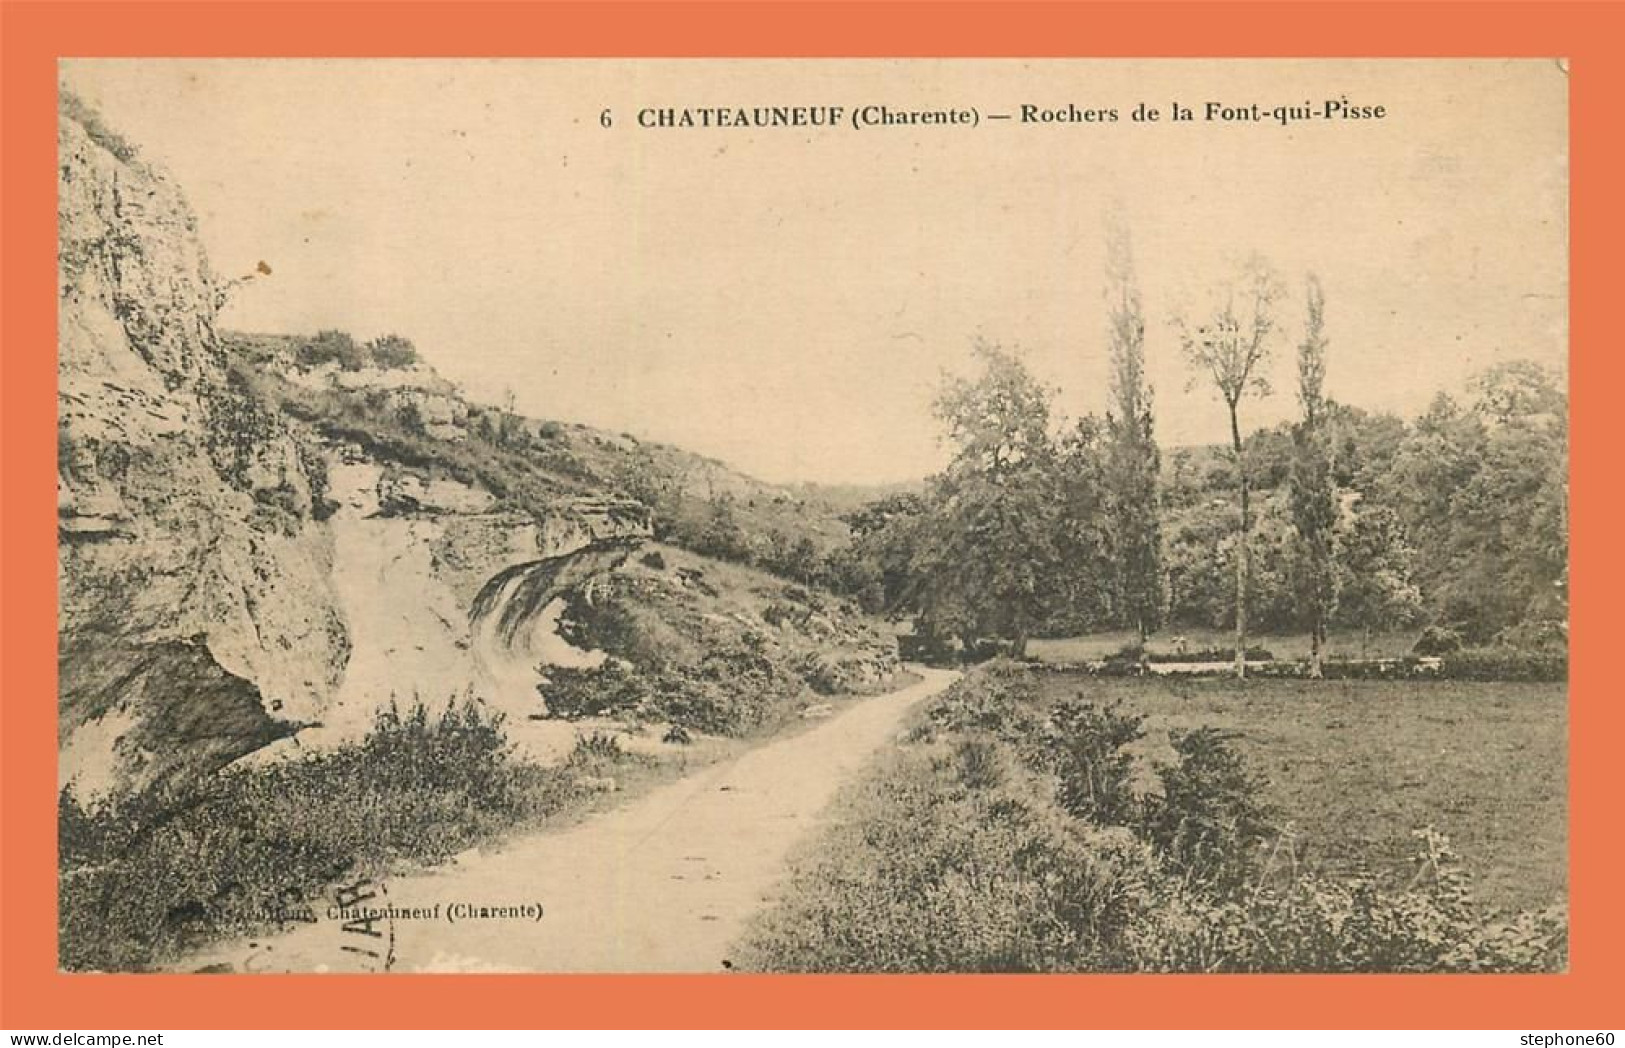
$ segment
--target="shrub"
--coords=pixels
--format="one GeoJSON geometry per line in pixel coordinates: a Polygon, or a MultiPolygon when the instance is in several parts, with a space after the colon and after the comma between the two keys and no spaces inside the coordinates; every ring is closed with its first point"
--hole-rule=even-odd
{"type": "Polygon", "coordinates": [[[569,758],[569,763],[574,766],[591,766],[606,762],[615,763],[625,756],[618,736],[610,732],[595,731],[585,735],[578,735],[569,758]]]}
{"type": "Polygon", "coordinates": [[[1100,825],[1123,825],[1132,820],[1139,806],[1131,787],[1133,760],[1126,747],[1143,737],[1143,716],[1124,714],[1118,702],[1104,707],[1078,699],[1061,701],[1052,711],[1047,742],[1050,758],[1058,778],[1056,798],[1061,808],[1072,816],[1100,825]]]}
{"type": "Polygon", "coordinates": [[[370,341],[366,345],[367,352],[376,366],[383,369],[405,369],[414,366],[419,358],[416,348],[410,340],[396,334],[388,334],[370,341]]]}
{"type": "Polygon", "coordinates": [[[397,423],[405,433],[415,437],[422,438],[427,437],[428,429],[422,410],[416,402],[408,400],[397,407],[395,413],[397,423]]]}
{"type": "Polygon", "coordinates": [[[669,667],[657,675],[653,708],[655,714],[687,730],[717,735],[740,736],[768,728],[787,719],[802,691],[802,680],[791,671],[750,650],[749,645],[725,644],[708,652],[696,668],[669,667]]]}
{"type": "Polygon", "coordinates": [[[1503,919],[1481,917],[1472,907],[1466,876],[1445,838],[1428,829],[1418,831],[1417,875],[1403,888],[1388,888],[1367,875],[1333,879],[1310,873],[1294,873],[1256,882],[1246,891],[1220,900],[1177,882],[1159,884],[1155,904],[1129,929],[1128,950],[1141,970],[1245,972],[1537,972],[1561,970],[1566,965],[1567,917],[1560,908],[1503,919]]]}
{"type": "Polygon", "coordinates": [[[1042,722],[1037,711],[1039,691],[1031,672],[1007,661],[997,661],[986,665],[977,672],[956,682],[942,693],[929,709],[926,719],[933,728],[946,733],[982,732],[1011,743],[1038,744],[1042,722]]]}
{"type": "Polygon", "coordinates": [[[1269,812],[1258,799],[1266,784],[1252,773],[1230,745],[1230,736],[1211,728],[1171,732],[1170,739],[1178,759],[1173,764],[1157,763],[1156,768],[1163,792],[1148,803],[1145,821],[1146,836],[1182,876],[1222,894],[1232,893],[1253,876],[1259,847],[1275,833],[1269,812]]]}
{"type": "Polygon", "coordinates": [[[336,330],[324,330],[299,345],[294,354],[296,364],[303,369],[309,370],[329,363],[336,363],[343,371],[360,371],[367,363],[367,354],[349,333],[336,330]]]}
{"type": "MultiPolygon", "coordinates": [[[[1392,659],[1352,660],[1334,658],[1326,660],[1322,666],[1323,678],[1329,680],[1409,680],[1438,678],[1440,674],[1440,661],[1434,658],[1412,657],[1392,659]]],[[[1308,677],[1310,668],[1308,660],[1282,660],[1249,668],[1249,676],[1264,679],[1302,679],[1308,677]]]]}
{"type": "Polygon", "coordinates": [[[736,735],[769,726],[788,713],[803,693],[803,682],[794,669],[771,658],[764,637],[753,632],[715,638],[694,670],[682,676],[682,684],[673,690],[680,694],[686,691],[690,701],[688,717],[672,716],[673,720],[697,730],[736,735]],[[698,714],[708,703],[716,709],[712,715],[698,714]],[[702,693],[708,702],[694,701],[702,693]]]}
{"type": "Polygon", "coordinates": [[[310,494],[311,514],[318,522],[330,518],[340,507],[338,503],[330,498],[331,484],[327,459],[321,451],[304,440],[297,440],[296,447],[299,461],[306,478],[310,494]]]}
{"type": "Polygon", "coordinates": [[[720,592],[716,587],[706,580],[705,571],[696,567],[680,567],[675,570],[678,577],[684,586],[692,588],[702,595],[715,598],[720,596],[720,592]]]}
{"type": "Polygon", "coordinates": [[[1413,654],[1421,656],[1437,656],[1452,653],[1460,649],[1463,643],[1460,633],[1448,627],[1438,626],[1428,626],[1422,632],[1413,646],[1413,654]]]}
{"type": "Polygon", "coordinates": [[[643,709],[651,695],[650,683],[639,670],[617,659],[609,659],[598,667],[586,668],[545,666],[541,668],[542,680],[537,689],[544,701],[548,718],[570,720],[599,716],[612,716],[635,713],[643,709]]]}
{"type": "Polygon", "coordinates": [[[958,741],[952,754],[952,761],[957,779],[968,788],[975,790],[989,789],[1004,783],[1005,775],[998,746],[991,740],[979,738],[963,738],[958,741]]]}
{"type": "Polygon", "coordinates": [[[1568,680],[1568,660],[1565,654],[1534,653],[1501,648],[1463,649],[1444,657],[1439,676],[1454,680],[1558,682],[1568,680]]]}
{"type": "Polygon", "coordinates": [[[1088,670],[1092,675],[1113,678],[1140,676],[1147,672],[1145,661],[1138,659],[1121,659],[1113,657],[1089,666],[1088,670]]]}
{"type": "Polygon", "coordinates": [[[807,622],[813,613],[810,608],[782,602],[772,602],[762,612],[762,618],[768,624],[775,627],[781,627],[787,624],[799,626],[807,622]]]}
{"type": "Polygon", "coordinates": [[[1568,650],[1568,628],[1565,622],[1550,620],[1532,620],[1504,628],[1495,636],[1495,646],[1534,653],[1566,655],[1568,650]]]}
{"type": "Polygon", "coordinates": [[[1011,656],[1013,648],[1011,641],[997,638],[980,638],[974,643],[962,649],[960,653],[960,660],[966,662],[984,662],[989,660],[1011,656]]]}
{"type": "Polygon", "coordinates": [[[658,715],[688,731],[722,735],[742,735],[757,724],[755,712],[734,694],[712,682],[699,679],[690,674],[679,672],[663,673],[656,687],[658,715]]]}
{"type": "Polygon", "coordinates": [[[293,761],[231,770],[195,783],[174,782],[86,809],[67,791],[59,800],[60,863],[59,892],[60,964],[70,970],[139,970],[213,938],[259,930],[329,885],[403,861],[439,861],[520,820],[551,814],[571,802],[575,790],[565,773],[514,762],[498,715],[466,699],[435,713],[420,703],[380,711],[370,731],[359,743],[293,761]]]}
{"type": "Polygon", "coordinates": [[[898,637],[899,654],[901,658],[930,665],[948,665],[955,661],[956,653],[952,642],[946,638],[935,634],[905,634],[898,637]]]}
{"type": "Polygon", "coordinates": [[[380,712],[353,759],[365,768],[372,784],[383,789],[430,794],[450,787],[476,805],[500,808],[511,804],[507,778],[509,747],[502,727],[504,716],[471,700],[450,703],[436,719],[420,701],[403,713],[394,700],[380,712]]]}
{"type": "Polygon", "coordinates": [[[1122,677],[1142,675],[1145,671],[1145,665],[1148,660],[1144,646],[1136,642],[1125,645],[1109,655],[1094,668],[1098,675],[1112,677],[1122,677]]]}
{"type": "MultiPolygon", "coordinates": [[[[1154,663],[1211,662],[1233,662],[1235,655],[1235,648],[1213,648],[1212,647],[1181,652],[1151,652],[1146,657],[1146,661],[1154,663]]],[[[1244,649],[1244,658],[1250,662],[1266,662],[1275,658],[1271,650],[1255,645],[1244,649]]]]}
{"type": "Polygon", "coordinates": [[[589,602],[579,591],[570,596],[558,629],[560,637],[577,648],[603,651],[643,667],[654,667],[663,661],[661,653],[643,628],[634,606],[616,593],[589,602]]]}
{"type": "Polygon", "coordinates": [[[842,693],[844,684],[843,667],[839,661],[832,657],[816,650],[809,650],[794,660],[796,671],[809,688],[817,694],[826,696],[842,693]]]}
{"type": "Polygon", "coordinates": [[[611,599],[590,607],[578,601],[560,633],[573,643],[602,648],[617,656],[592,669],[542,667],[544,678],[538,688],[546,704],[545,718],[574,719],[596,716],[626,716],[670,722],[686,731],[739,737],[780,724],[792,714],[808,684],[802,673],[813,669],[783,655],[758,634],[721,631],[708,638],[696,661],[667,657],[658,640],[640,627],[629,603],[611,599]]]}
{"type": "Polygon", "coordinates": [[[861,783],[850,798],[860,817],[835,826],[814,855],[792,872],[784,904],[760,918],[748,937],[741,966],[779,971],[952,972],[1073,971],[1095,940],[1089,926],[1114,928],[1111,904],[1122,895],[1106,860],[1069,831],[1065,819],[1043,802],[1028,800],[1007,786],[987,784],[969,787],[955,779],[968,764],[922,751],[900,753],[885,774],[861,783]]]}
{"type": "MultiPolygon", "coordinates": [[[[1444,657],[1414,657],[1358,661],[1331,659],[1323,663],[1323,676],[1329,680],[1452,680],[1518,682],[1561,682],[1567,680],[1568,660],[1564,654],[1523,652],[1502,648],[1465,649],[1444,657]]],[[[1248,669],[1254,678],[1285,679],[1308,677],[1308,663],[1294,660],[1270,663],[1248,669]]]]}

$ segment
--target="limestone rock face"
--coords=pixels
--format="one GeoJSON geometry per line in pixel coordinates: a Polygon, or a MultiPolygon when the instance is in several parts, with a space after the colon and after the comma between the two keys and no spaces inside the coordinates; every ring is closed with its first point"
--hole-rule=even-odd
{"type": "MultiPolygon", "coordinates": [[[[644,506],[612,497],[564,497],[544,512],[516,512],[480,484],[379,459],[353,442],[328,438],[287,415],[266,388],[265,367],[230,353],[214,322],[225,295],[200,247],[194,218],[179,190],[69,98],[59,120],[59,730],[61,782],[84,801],[210,771],[251,754],[264,757],[354,740],[387,703],[501,693],[519,715],[536,699],[527,648],[503,664],[500,678],[479,654],[479,596],[516,572],[575,586],[653,532],[644,506]]],[[[375,390],[397,410],[410,403],[429,438],[461,440],[467,411],[451,386],[426,367],[281,376],[311,387],[375,390]]],[[[547,586],[536,581],[504,621],[515,637],[552,636],[547,586]]]]}
{"type": "Polygon", "coordinates": [[[332,538],[312,520],[311,461],[277,418],[262,408],[222,355],[212,324],[222,296],[196,237],[195,220],[178,190],[69,104],[59,120],[59,634],[61,777],[89,791],[138,787],[182,772],[223,764],[317,715],[345,665],[349,641],[328,581],[332,538]]]}

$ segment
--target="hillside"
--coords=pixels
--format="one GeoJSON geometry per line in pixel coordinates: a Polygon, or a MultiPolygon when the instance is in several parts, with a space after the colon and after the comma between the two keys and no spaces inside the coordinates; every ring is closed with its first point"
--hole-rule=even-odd
{"type": "Polygon", "coordinates": [[[804,537],[822,553],[845,542],[848,532],[839,517],[867,501],[861,489],[765,483],[719,461],[680,448],[570,422],[526,417],[506,408],[471,401],[419,359],[408,341],[391,338],[376,341],[404,347],[401,355],[380,358],[339,331],[300,335],[224,332],[221,344],[234,363],[289,413],[338,438],[377,442],[384,455],[429,458],[440,468],[482,472],[510,498],[521,503],[534,492],[599,492],[611,489],[661,511],[655,525],[664,537],[695,538],[716,504],[727,502],[747,545],[764,554],[774,541],[792,545],[804,537]]]}

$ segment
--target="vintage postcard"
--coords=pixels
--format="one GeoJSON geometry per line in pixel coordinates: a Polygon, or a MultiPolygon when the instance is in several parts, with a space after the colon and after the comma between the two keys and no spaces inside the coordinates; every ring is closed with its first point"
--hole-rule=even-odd
{"type": "Polygon", "coordinates": [[[1277,60],[63,59],[58,66],[59,969],[71,972],[1559,972],[1568,969],[1568,65],[1554,59],[1277,60]]]}

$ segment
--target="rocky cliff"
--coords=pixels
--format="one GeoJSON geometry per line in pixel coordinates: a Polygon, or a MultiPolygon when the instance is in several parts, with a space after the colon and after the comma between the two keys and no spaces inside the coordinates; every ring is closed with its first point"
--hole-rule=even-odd
{"type": "Polygon", "coordinates": [[[330,582],[333,536],[313,522],[309,457],[279,423],[231,380],[212,322],[223,297],[195,236],[195,220],[177,188],[69,103],[59,123],[59,637],[61,777],[93,792],[121,784],[151,782],[187,768],[225,763],[317,717],[342,675],[351,643],[330,582]]]}
{"type": "Polygon", "coordinates": [[[178,188],[69,98],[59,120],[59,779],[83,797],[133,788],[225,764],[286,737],[319,744],[364,731],[377,707],[393,698],[443,700],[481,684],[472,653],[470,609],[486,582],[508,568],[650,533],[647,512],[607,498],[561,497],[541,512],[513,512],[480,486],[382,461],[350,443],[325,438],[286,416],[229,354],[214,326],[226,289],[210,270],[197,238],[195,220],[178,188]]]}

